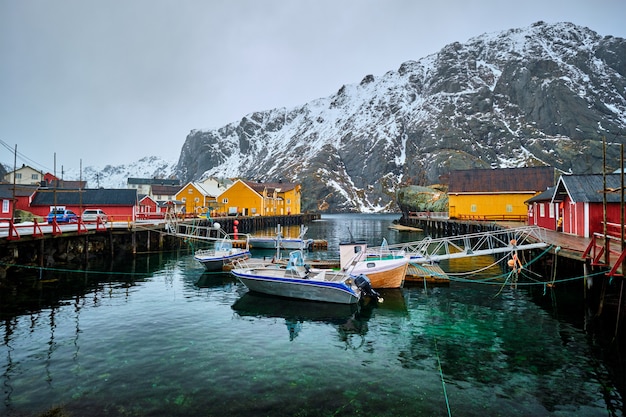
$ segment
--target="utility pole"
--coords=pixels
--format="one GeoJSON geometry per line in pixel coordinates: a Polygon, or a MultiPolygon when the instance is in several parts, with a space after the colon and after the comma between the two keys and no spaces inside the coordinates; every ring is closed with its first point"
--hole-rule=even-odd
{"type": "Polygon", "coordinates": [[[609,264],[609,254],[610,244],[607,238],[607,196],[606,173],[606,139],[607,138],[603,137],[603,194],[603,226],[604,244],[605,248],[604,253],[604,264],[608,266],[609,264]]]}
{"type": "Polygon", "coordinates": [[[15,146],[14,159],[13,180],[12,201],[11,219],[11,223],[10,227],[13,227],[15,220],[16,195],[16,167],[17,147],[17,143],[15,146]]]}

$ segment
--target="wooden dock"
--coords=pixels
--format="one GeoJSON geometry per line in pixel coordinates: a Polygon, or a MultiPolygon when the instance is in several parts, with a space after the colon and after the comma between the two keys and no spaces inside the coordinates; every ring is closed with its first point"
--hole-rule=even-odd
{"type": "Polygon", "coordinates": [[[393,224],[389,226],[388,225],[388,229],[396,230],[402,232],[419,232],[423,231],[423,229],[415,227],[402,225],[400,224],[393,224]]]}
{"type": "Polygon", "coordinates": [[[409,264],[405,278],[405,282],[416,283],[420,283],[424,282],[432,284],[450,284],[450,279],[444,270],[437,264],[422,264],[418,265],[410,263],[409,264]]]}

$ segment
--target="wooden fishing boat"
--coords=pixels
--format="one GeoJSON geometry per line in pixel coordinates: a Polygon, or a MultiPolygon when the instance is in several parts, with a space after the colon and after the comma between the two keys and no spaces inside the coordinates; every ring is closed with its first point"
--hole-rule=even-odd
{"type": "Polygon", "coordinates": [[[383,239],[383,244],[378,248],[368,248],[366,243],[362,242],[353,242],[340,244],[340,263],[341,269],[353,275],[365,274],[369,279],[373,288],[402,288],[409,263],[409,257],[407,257],[404,251],[396,250],[390,250],[385,239],[383,239]]]}

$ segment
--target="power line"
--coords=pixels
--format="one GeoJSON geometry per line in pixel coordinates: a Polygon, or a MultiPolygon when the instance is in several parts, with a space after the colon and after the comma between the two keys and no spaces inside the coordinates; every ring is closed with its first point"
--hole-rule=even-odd
{"type": "MultiPolygon", "coordinates": [[[[35,161],[24,154],[18,151],[17,154],[18,159],[22,162],[32,166],[35,168],[38,168],[43,171],[52,172],[52,169],[46,166],[35,161]]],[[[15,147],[8,144],[0,139],[0,145],[9,150],[11,154],[15,154],[15,147]]]]}

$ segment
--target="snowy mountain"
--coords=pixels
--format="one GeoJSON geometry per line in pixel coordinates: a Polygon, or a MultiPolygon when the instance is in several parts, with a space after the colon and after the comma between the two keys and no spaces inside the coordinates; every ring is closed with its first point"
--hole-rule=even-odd
{"type": "Polygon", "coordinates": [[[168,161],[156,156],[142,158],[132,164],[115,166],[107,165],[103,167],[93,166],[85,167],[82,172],[69,170],[64,173],[64,178],[75,180],[81,179],[87,182],[87,188],[127,188],[127,178],[170,178],[175,177],[176,161],[168,161]]]}
{"type": "MultiPolygon", "coordinates": [[[[539,22],[528,27],[477,36],[464,43],[454,43],[427,57],[405,63],[381,76],[366,75],[360,83],[341,86],[335,94],[290,109],[280,108],[248,114],[238,121],[214,130],[192,130],[186,139],[177,164],[154,157],[147,157],[129,166],[87,167],[82,174],[90,187],[125,187],[128,177],[179,177],[182,183],[207,177],[241,177],[252,180],[300,182],[303,186],[303,210],[338,212],[347,211],[373,212],[398,210],[395,200],[396,191],[402,186],[444,183],[451,169],[552,165],[565,173],[597,173],[602,171],[603,139],[606,138],[607,171],[619,168],[619,144],[626,143],[626,42],[623,38],[602,37],[592,30],[569,23],[546,24],[539,22]]],[[[66,173],[66,178],[78,179],[80,173],[66,173]]]]}
{"type": "Polygon", "coordinates": [[[539,22],[529,27],[478,36],[466,42],[447,45],[437,53],[418,60],[405,62],[397,69],[380,76],[366,75],[359,84],[343,85],[336,94],[290,109],[282,108],[248,114],[239,121],[213,130],[192,130],[186,140],[176,169],[182,182],[209,176],[238,177],[268,181],[280,179],[303,183],[303,210],[356,211],[369,212],[395,210],[394,198],[397,188],[403,184],[423,185],[444,182],[448,171],[455,169],[551,165],[565,172],[582,173],[600,172],[602,161],[602,138],[608,140],[607,159],[613,168],[617,168],[619,147],[613,144],[626,142],[626,44],[623,38],[602,37],[591,30],[569,23],[547,24],[539,22]]]}

